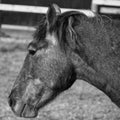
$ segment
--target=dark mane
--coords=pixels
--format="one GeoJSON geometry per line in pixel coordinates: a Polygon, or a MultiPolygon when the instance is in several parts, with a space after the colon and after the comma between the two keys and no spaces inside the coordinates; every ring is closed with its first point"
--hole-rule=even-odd
{"type": "Polygon", "coordinates": [[[85,19],[87,19],[87,16],[82,13],[75,11],[69,11],[71,12],[66,12],[62,14],[58,17],[57,25],[56,29],[57,27],[56,31],[57,30],[58,37],[59,43],[62,49],[66,51],[67,49],[73,47],[71,48],[75,48],[75,46],[78,47],[75,45],[81,45],[79,44],[80,42],[78,38],[77,40],[77,38],[73,40],[69,38],[70,36],[68,34],[68,22],[70,17],[72,16],[75,20],[76,22],[73,23],[73,27],[79,25],[80,23],[80,21],[81,17],[85,19]]]}
{"type": "Polygon", "coordinates": [[[58,21],[60,26],[58,28],[59,34],[59,42],[61,46],[61,48],[65,50],[65,51],[69,48],[73,49],[76,53],[77,53],[91,66],[96,61],[100,59],[102,59],[103,56],[107,56],[110,54],[115,54],[115,53],[119,54],[118,48],[120,44],[120,39],[119,41],[120,36],[120,33],[118,38],[118,36],[116,36],[116,39],[114,39],[117,32],[118,33],[119,33],[120,29],[118,28],[116,28],[116,26],[115,22],[111,19],[105,16],[96,15],[95,17],[91,18],[88,17],[81,13],[76,12],[76,13],[73,14],[69,12],[69,14],[67,13],[65,13],[61,15],[59,20],[58,21]],[[72,36],[73,38],[69,35],[67,30],[68,24],[68,20],[71,16],[72,17],[74,21],[72,25],[73,29],[76,34],[73,33],[72,36]]]}

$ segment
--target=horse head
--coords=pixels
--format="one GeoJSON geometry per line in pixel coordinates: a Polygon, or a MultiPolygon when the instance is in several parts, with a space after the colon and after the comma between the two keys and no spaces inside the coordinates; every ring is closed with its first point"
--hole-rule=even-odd
{"type": "MultiPolygon", "coordinates": [[[[48,9],[46,17],[41,20],[41,22],[36,32],[35,31],[34,39],[28,46],[28,52],[26,57],[22,68],[15,82],[12,90],[10,95],[9,96],[9,104],[11,107],[13,111],[17,116],[26,117],[33,117],[37,116],[38,112],[39,109],[48,103],[52,100],[63,91],[67,89],[73,84],[76,79],[76,75],[74,67],[70,58],[69,57],[69,49],[65,51],[61,46],[60,44],[61,44],[59,39],[62,39],[60,34],[61,33],[60,29],[61,25],[59,25],[60,21],[59,22],[59,17],[61,17],[61,13],[60,9],[57,5],[53,4],[48,9]]],[[[70,24],[71,24],[69,20],[69,25],[71,28],[70,24]]]]}

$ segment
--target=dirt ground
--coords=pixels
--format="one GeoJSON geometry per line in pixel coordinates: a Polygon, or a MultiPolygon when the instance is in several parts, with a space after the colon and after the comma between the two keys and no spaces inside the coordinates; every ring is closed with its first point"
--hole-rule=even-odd
{"type": "Polygon", "coordinates": [[[18,33],[9,31],[6,32],[13,37],[9,37],[11,38],[0,37],[0,120],[120,120],[120,110],[117,106],[113,104],[109,98],[106,95],[96,88],[81,80],[76,80],[76,81],[71,88],[66,91],[59,96],[52,102],[39,111],[39,115],[35,118],[31,119],[20,118],[15,116],[8,105],[7,98],[9,94],[16,77],[19,72],[22,65],[27,52],[27,44],[32,38],[30,32],[27,33],[23,32],[20,36],[18,31],[18,33]],[[26,36],[28,35],[28,37],[24,37],[23,38],[23,34],[26,36]]]}

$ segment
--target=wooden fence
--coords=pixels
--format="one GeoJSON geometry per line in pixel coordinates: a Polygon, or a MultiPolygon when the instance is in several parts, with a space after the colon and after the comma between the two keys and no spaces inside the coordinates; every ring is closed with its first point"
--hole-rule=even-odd
{"type": "Polygon", "coordinates": [[[0,23],[3,26],[1,27],[13,29],[11,28],[18,29],[26,29],[33,30],[33,26],[36,26],[39,21],[41,18],[46,12],[48,8],[47,6],[51,3],[55,3],[59,4],[62,8],[61,10],[62,12],[74,10],[79,11],[84,13],[88,16],[93,17],[94,15],[93,11],[94,12],[97,12],[101,14],[106,14],[112,16],[113,18],[117,18],[120,19],[120,0],[73,0],[75,1],[67,0],[29,0],[25,0],[24,2],[21,0],[0,0],[0,23]],[[92,11],[90,9],[91,7],[92,11]],[[28,27],[29,25],[29,29],[28,27]]]}
{"type": "Polygon", "coordinates": [[[24,2],[19,0],[2,0],[2,3],[0,5],[0,22],[4,28],[7,24],[8,28],[11,28],[11,25],[16,25],[15,28],[18,27],[19,29],[23,29],[20,27],[28,28],[25,26],[36,26],[39,21],[41,18],[46,12],[48,8],[47,6],[51,3],[55,3],[60,4],[60,7],[65,7],[66,5],[66,8],[62,8],[61,11],[63,12],[72,10],[76,10],[84,13],[89,16],[93,16],[93,14],[90,10],[91,4],[91,0],[73,0],[75,1],[67,0],[63,1],[59,0],[31,0],[33,1],[25,0],[24,2]],[[80,9],[77,9],[78,7],[80,9]],[[75,7],[76,9],[74,9],[75,7]],[[18,26],[19,24],[19,28],[18,26]]]}

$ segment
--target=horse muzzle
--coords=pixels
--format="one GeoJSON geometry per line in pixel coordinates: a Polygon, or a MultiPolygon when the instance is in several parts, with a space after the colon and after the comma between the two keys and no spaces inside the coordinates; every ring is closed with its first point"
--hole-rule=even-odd
{"type": "Polygon", "coordinates": [[[8,102],[11,108],[15,115],[17,115],[19,117],[29,118],[33,118],[37,116],[38,112],[36,108],[34,106],[27,104],[20,100],[18,100],[18,101],[13,98],[9,97],[9,98],[8,102]]]}

